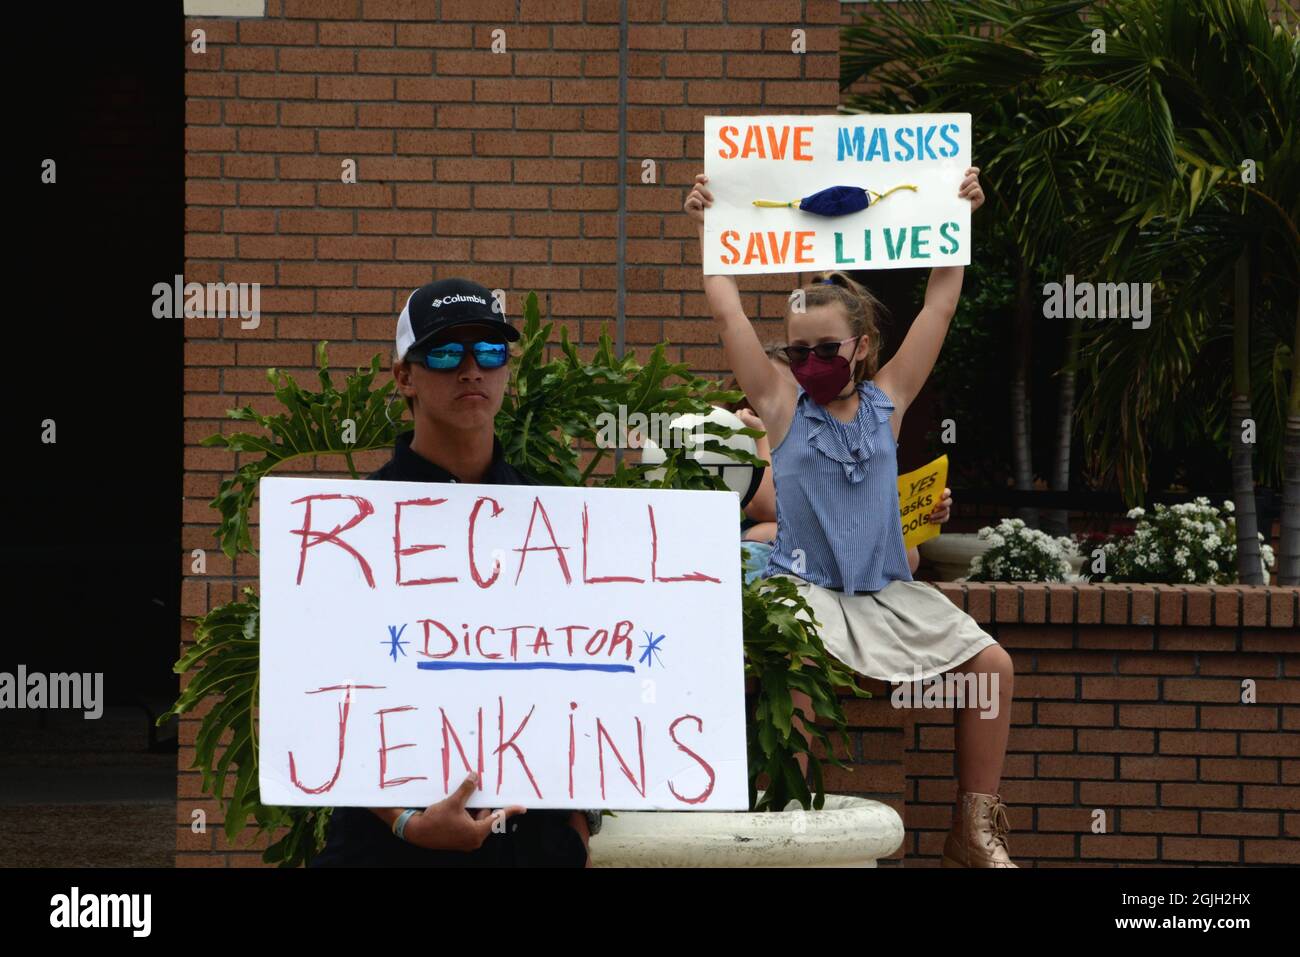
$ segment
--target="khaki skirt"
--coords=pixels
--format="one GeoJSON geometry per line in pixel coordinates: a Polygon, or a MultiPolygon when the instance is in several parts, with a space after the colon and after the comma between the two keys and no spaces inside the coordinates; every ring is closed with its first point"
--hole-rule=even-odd
{"type": "Polygon", "coordinates": [[[893,581],[879,591],[848,595],[817,585],[790,574],[782,574],[795,584],[800,594],[813,610],[823,644],[833,656],[862,675],[892,683],[912,682],[946,672],[997,641],[933,586],[917,581],[893,581]]]}

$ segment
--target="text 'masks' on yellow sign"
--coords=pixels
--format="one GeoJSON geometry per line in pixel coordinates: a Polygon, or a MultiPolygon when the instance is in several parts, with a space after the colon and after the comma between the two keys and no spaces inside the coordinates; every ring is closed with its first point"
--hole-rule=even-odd
{"type": "Polygon", "coordinates": [[[940,499],[947,480],[948,460],[945,454],[921,468],[899,476],[898,481],[899,500],[905,547],[911,548],[940,534],[940,526],[930,520],[930,513],[940,499]]]}
{"type": "Polygon", "coordinates": [[[792,273],[828,269],[857,270],[970,264],[970,202],[957,195],[966,169],[971,165],[970,114],[857,115],[842,116],[721,116],[704,118],[705,173],[715,202],[705,213],[704,270],[706,274],[792,273]]]}

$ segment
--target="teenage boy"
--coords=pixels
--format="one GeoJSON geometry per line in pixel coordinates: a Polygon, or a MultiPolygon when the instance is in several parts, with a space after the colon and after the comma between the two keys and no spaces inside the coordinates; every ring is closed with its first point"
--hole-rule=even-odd
{"type": "MultiPolygon", "coordinates": [[[[398,319],[393,374],[413,416],[414,430],[398,435],[391,460],[367,477],[374,480],[529,485],[540,483],[507,463],[493,425],[508,383],[509,343],[521,338],[485,287],[465,279],[444,279],[425,285],[411,293],[398,319]]],[[[518,806],[472,813],[465,806],[479,785],[473,773],[449,797],[424,809],[336,807],[331,817],[326,846],[312,866],[584,866],[588,864],[587,840],[599,827],[599,811],[526,810],[518,806]]]]}

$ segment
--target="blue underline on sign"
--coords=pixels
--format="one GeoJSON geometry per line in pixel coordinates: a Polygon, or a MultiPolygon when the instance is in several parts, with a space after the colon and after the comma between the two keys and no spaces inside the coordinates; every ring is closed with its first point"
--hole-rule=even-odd
{"type": "Polygon", "coordinates": [[[623,672],[631,673],[635,671],[634,666],[623,664],[599,664],[556,662],[456,662],[435,661],[416,663],[419,670],[472,670],[476,671],[495,670],[550,670],[573,671],[623,672]]]}

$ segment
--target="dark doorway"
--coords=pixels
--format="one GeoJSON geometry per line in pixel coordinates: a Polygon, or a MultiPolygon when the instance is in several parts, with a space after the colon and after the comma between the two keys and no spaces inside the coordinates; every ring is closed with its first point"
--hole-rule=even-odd
{"type": "Polygon", "coordinates": [[[17,414],[10,418],[11,503],[22,503],[3,543],[4,579],[13,626],[4,640],[3,658],[35,670],[103,671],[111,698],[168,691],[176,686],[169,667],[176,657],[179,615],[183,361],[181,321],[153,318],[151,287],[183,270],[183,22],[178,10],[153,9],[146,15],[96,18],[93,60],[69,59],[67,13],[57,5],[40,5],[22,39],[29,51],[20,130],[22,221],[15,230],[24,264],[11,285],[10,374],[21,377],[17,414]],[[56,184],[39,181],[45,159],[56,161],[56,184]],[[45,420],[52,420],[56,442],[42,442],[45,420]]]}
{"type": "MultiPolygon", "coordinates": [[[[7,782],[0,812],[15,815],[5,864],[141,863],[122,853],[122,833],[109,860],[94,860],[94,827],[122,819],[123,806],[154,806],[174,789],[175,744],[150,733],[150,719],[175,698],[181,567],[183,331],[179,321],[153,318],[151,288],[183,271],[184,161],[184,26],[180,3],[152,6],[145,12],[114,8],[85,22],[57,3],[18,10],[23,58],[10,70],[17,104],[14,254],[18,267],[10,282],[7,370],[16,407],[6,418],[9,520],[0,548],[7,625],[0,647],[0,673],[102,673],[103,718],[87,721],[78,711],[0,710],[0,773],[7,782]],[[51,805],[91,804],[71,830],[51,805]],[[84,843],[62,857],[52,840],[58,828],[84,843]],[[46,159],[55,161],[55,183],[41,182],[46,159]],[[48,835],[38,825],[43,819],[55,822],[48,835]]],[[[171,828],[134,838],[140,847],[156,839],[175,844],[171,828]]]]}

